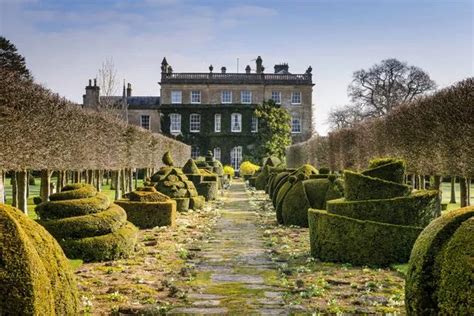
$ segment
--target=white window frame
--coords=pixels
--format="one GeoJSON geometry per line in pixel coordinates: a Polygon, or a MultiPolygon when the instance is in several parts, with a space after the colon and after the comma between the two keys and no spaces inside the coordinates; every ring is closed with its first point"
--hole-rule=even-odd
{"type": "Polygon", "coordinates": [[[214,116],[214,130],[216,133],[221,132],[222,124],[221,125],[222,119],[222,117],[220,113],[216,113],[214,116]]]}
{"type": "Polygon", "coordinates": [[[191,146],[191,158],[194,159],[198,158],[200,154],[200,150],[199,146],[191,146]]]}
{"type": "Polygon", "coordinates": [[[140,115],[140,126],[145,129],[147,130],[151,130],[151,120],[150,115],[140,115]],[[148,128],[146,127],[144,127],[144,119],[147,118],[148,122],[148,128]]]}
{"type": "Polygon", "coordinates": [[[271,98],[275,103],[276,104],[281,104],[281,91],[272,91],[272,95],[271,98]]]}
{"type": "Polygon", "coordinates": [[[293,91],[291,95],[291,104],[296,105],[300,105],[302,102],[302,98],[301,91],[293,91]],[[299,97],[296,97],[297,96],[299,97]]]}
{"type": "Polygon", "coordinates": [[[231,116],[231,132],[241,132],[242,130],[242,114],[238,113],[232,113],[231,116]],[[234,119],[237,118],[236,120],[234,119]],[[233,124],[236,123],[238,124],[233,124]],[[236,127],[238,128],[235,128],[236,127]]]}
{"type": "Polygon", "coordinates": [[[242,162],[242,146],[236,146],[231,149],[230,156],[230,162],[235,171],[239,171],[241,162],[242,162]]]}
{"type": "Polygon", "coordinates": [[[178,90],[174,90],[176,91],[171,91],[171,103],[174,104],[182,104],[182,91],[178,90]]]}
{"type": "Polygon", "coordinates": [[[201,91],[199,90],[194,90],[190,92],[190,98],[191,104],[201,104],[201,91]]]}
{"type": "Polygon", "coordinates": [[[241,91],[241,103],[244,104],[251,104],[252,102],[252,91],[248,90],[245,90],[241,91]]]}
{"type": "Polygon", "coordinates": [[[213,151],[214,155],[214,157],[215,159],[220,161],[221,159],[221,148],[219,147],[215,147],[213,151]]]}
{"type": "Polygon", "coordinates": [[[232,91],[228,90],[223,90],[221,93],[221,103],[224,104],[228,104],[232,103],[232,91]]]}
{"type": "Polygon", "coordinates": [[[251,121],[252,119],[251,124],[251,132],[253,133],[257,133],[258,131],[258,117],[257,117],[254,115],[253,114],[251,121]]]}
{"type": "Polygon", "coordinates": [[[301,117],[298,115],[292,115],[291,118],[291,133],[296,134],[301,133],[302,131],[301,117]],[[297,122],[297,124],[294,123],[297,122]],[[295,128],[298,127],[298,129],[295,128]]]}
{"type": "Polygon", "coordinates": [[[181,114],[176,113],[172,113],[171,115],[170,113],[170,133],[173,134],[177,134],[181,133],[181,114]]]}
{"type": "Polygon", "coordinates": [[[189,131],[193,133],[200,132],[201,120],[201,115],[197,113],[191,113],[189,119],[189,131]]]}

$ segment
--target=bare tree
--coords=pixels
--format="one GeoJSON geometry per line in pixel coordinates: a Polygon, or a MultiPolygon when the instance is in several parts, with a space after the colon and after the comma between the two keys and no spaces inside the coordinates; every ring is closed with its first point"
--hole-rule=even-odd
{"type": "Polygon", "coordinates": [[[116,110],[118,106],[118,100],[111,98],[117,94],[119,84],[117,78],[117,71],[112,57],[105,59],[98,71],[98,83],[101,90],[100,108],[110,110],[116,110]]]}
{"type": "Polygon", "coordinates": [[[400,104],[412,101],[424,94],[435,89],[436,85],[426,72],[415,66],[410,66],[405,63],[393,58],[384,60],[367,70],[362,69],[354,72],[352,81],[348,88],[348,94],[351,99],[352,103],[341,108],[334,109],[330,112],[328,120],[332,127],[336,129],[346,127],[350,127],[354,124],[366,118],[380,117],[385,115],[400,104]]]}

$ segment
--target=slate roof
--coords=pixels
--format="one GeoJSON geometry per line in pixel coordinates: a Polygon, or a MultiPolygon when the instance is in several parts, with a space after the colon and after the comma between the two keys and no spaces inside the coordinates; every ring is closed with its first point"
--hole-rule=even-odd
{"type": "MultiPolygon", "coordinates": [[[[133,110],[143,110],[147,109],[149,110],[158,109],[160,104],[160,97],[156,96],[132,96],[127,98],[128,109],[133,110]]],[[[112,101],[118,105],[122,102],[122,96],[109,96],[107,97],[104,96],[100,97],[101,101],[112,101]]]]}

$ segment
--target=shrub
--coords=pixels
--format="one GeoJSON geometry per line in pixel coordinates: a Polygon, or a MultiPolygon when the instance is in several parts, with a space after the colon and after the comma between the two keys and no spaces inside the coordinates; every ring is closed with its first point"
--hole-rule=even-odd
{"type": "Polygon", "coordinates": [[[321,167],[319,170],[319,174],[323,175],[328,174],[330,174],[330,169],[326,167],[321,167]]]}
{"type": "Polygon", "coordinates": [[[115,202],[126,211],[127,219],[132,223],[142,229],[152,228],[158,226],[174,226],[176,221],[177,214],[176,205],[176,201],[169,199],[167,201],[155,202],[145,202],[121,200],[115,202]]]}
{"type": "Polygon", "coordinates": [[[177,204],[177,211],[180,212],[185,212],[189,210],[190,206],[190,198],[173,198],[173,200],[175,200],[177,204]]]}
{"type": "Polygon", "coordinates": [[[369,164],[369,169],[362,172],[362,174],[375,178],[383,179],[384,180],[397,183],[402,184],[404,180],[405,166],[405,161],[398,159],[384,158],[386,159],[382,159],[372,160],[369,164]]]}
{"type": "Polygon", "coordinates": [[[159,192],[153,187],[148,187],[147,190],[143,190],[143,188],[139,188],[135,191],[130,192],[126,194],[126,196],[130,201],[143,202],[163,202],[171,200],[168,196],[159,192]]]}
{"type": "Polygon", "coordinates": [[[80,258],[86,262],[114,260],[128,257],[134,250],[138,229],[131,223],[127,222],[126,224],[116,231],[108,234],[99,236],[82,238],[83,239],[65,239],[59,241],[66,254],[70,258],[80,258]]]}
{"type": "Polygon", "coordinates": [[[43,202],[42,201],[41,197],[36,196],[34,197],[33,198],[33,203],[36,205],[38,205],[43,202]]]}
{"type": "Polygon", "coordinates": [[[372,177],[346,170],[344,173],[345,189],[345,198],[348,200],[359,200],[382,199],[387,199],[396,197],[409,195],[411,190],[409,186],[397,183],[391,182],[381,179],[372,177]]]}
{"type": "Polygon", "coordinates": [[[190,197],[189,207],[194,210],[199,210],[203,208],[205,204],[205,198],[202,196],[193,196],[195,197],[190,197]]]}
{"type": "Polygon", "coordinates": [[[218,194],[218,185],[217,181],[201,181],[196,187],[198,194],[205,197],[206,201],[211,201],[216,199],[218,194]]]}
{"type": "Polygon", "coordinates": [[[240,174],[243,175],[254,175],[257,170],[259,170],[260,166],[256,165],[249,161],[245,161],[241,163],[240,168],[240,174]]]}
{"type": "Polygon", "coordinates": [[[393,263],[402,263],[408,260],[412,246],[418,236],[422,230],[421,228],[368,221],[364,221],[334,214],[329,213],[323,210],[308,209],[308,218],[310,230],[310,239],[311,255],[325,261],[346,262],[357,265],[382,266],[386,266],[393,263]]]}
{"type": "Polygon", "coordinates": [[[225,174],[229,176],[230,177],[234,177],[235,173],[235,172],[233,167],[229,165],[225,165],[223,169],[224,173],[225,174]]]}
{"type": "Polygon", "coordinates": [[[74,315],[79,314],[79,302],[76,282],[68,261],[56,240],[39,225],[15,208],[0,203],[0,255],[1,261],[0,284],[0,314],[11,315],[74,315]]]}
{"type": "Polygon", "coordinates": [[[327,212],[362,220],[367,220],[402,225],[407,225],[420,227],[424,227],[441,214],[439,194],[438,191],[416,191],[413,195],[404,197],[397,197],[389,199],[366,200],[360,201],[349,201],[342,199],[332,200],[327,203],[327,212]]]}
{"type": "Polygon", "coordinates": [[[111,205],[107,210],[93,214],[80,216],[76,216],[54,220],[40,221],[40,224],[44,226],[56,239],[93,237],[99,235],[104,235],[116,231],[126,223],[127,219],[127,214],[122,208],[112,203],[111,205]]]}
{"type": "Polygon", "coordinates": [[[63,218],[75,216],[80,216],[100,212],[106,210],[110,206],[110,202],[108,198],[105,194],[99,193],[97,195],[92,197],[67,200],[60,200],[40,203],[35,209],[41,220],[45,220],[63,218]]]}
{"type": "Polygon", "coordinates": [[[55,193],[50,195],[49,198],[52,201],[79,199],[93,197],[98,193],[95,187],[89,184],[79,183],[75,184],[69,184],[63,187],[61,192],[55,193]]]}
{"type": "Polygon", "coordinates": [[[194,161],[193,159],[189,159],[183,167],[182,169],[183,173],[188,174],[200,174],[199,168],[198,167],[194,161]]]}
{"type": "Polygon", "coordinates": [[[408,315],[437,314],[472,314],[473,309],[472,292],[472,285],[473,265],[466,260],[472,260],[472,249],[474,249],[472,242],[474,207],[470,206],[446,213],[429,224],[422,232],[416,241],[411,254],[407,273],[405,291],[405,304],[408,315]]]}

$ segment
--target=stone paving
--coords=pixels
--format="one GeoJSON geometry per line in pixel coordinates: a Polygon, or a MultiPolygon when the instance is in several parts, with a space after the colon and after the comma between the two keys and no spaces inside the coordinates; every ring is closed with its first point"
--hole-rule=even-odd
{"type": "Polygon", "coordinates": [[[169,314],[243,314],[286,315],[290,312],[285,306],[283,299],[283,289],[278,287],[278,276],[277,265],[271,261],[268,251],[264,245],[263,231],[258,224],[258,216],[249,202],[244,183],[236,180],[223,198],[222,216],[217,223],[209,240],[197,246],[197,259],[195,265],[196,276],[193,283],[195,291],[188,294],[188,306],[176,308],[170,311],[169,314]]]}

